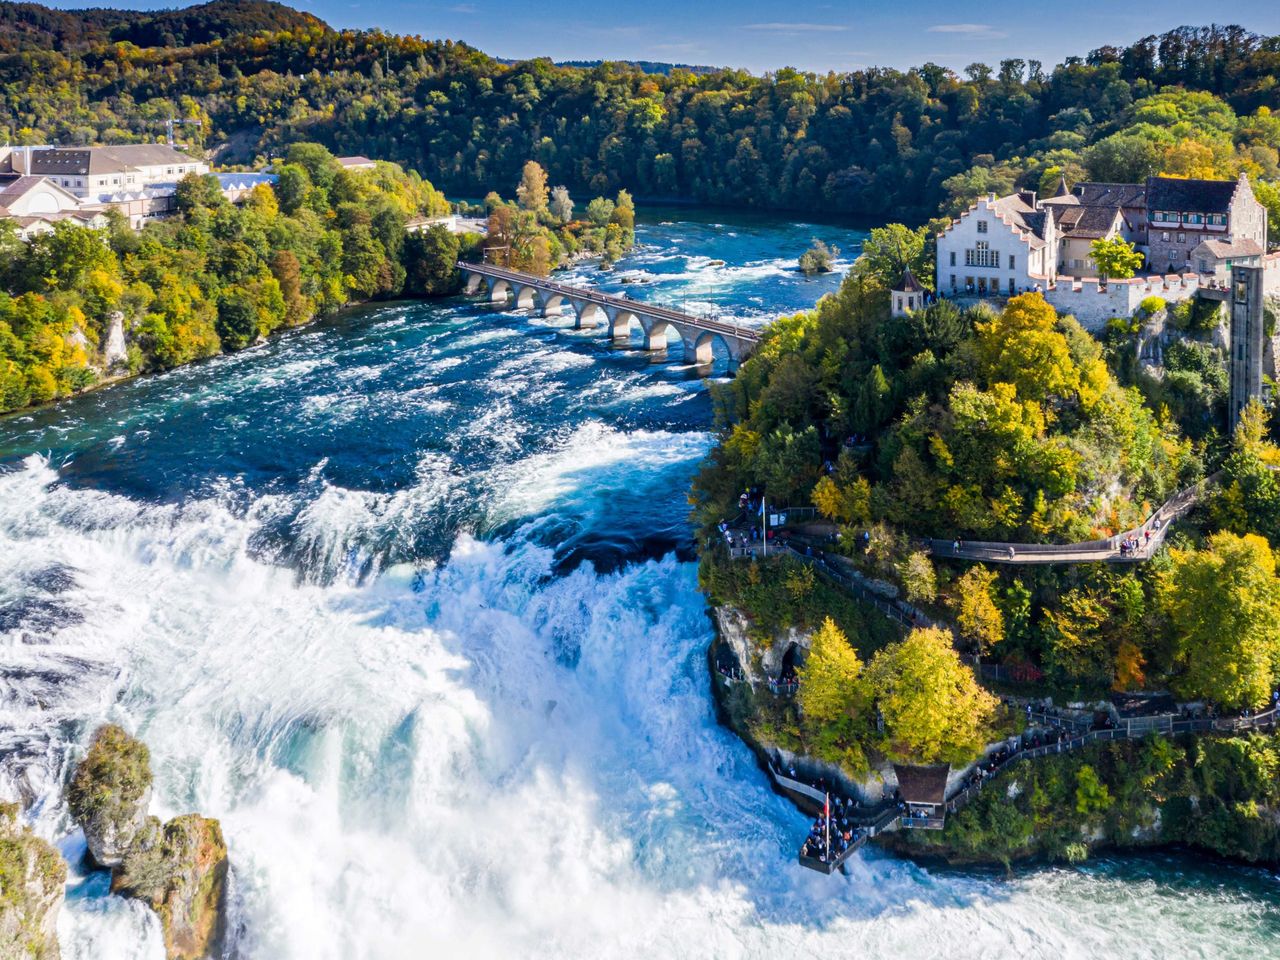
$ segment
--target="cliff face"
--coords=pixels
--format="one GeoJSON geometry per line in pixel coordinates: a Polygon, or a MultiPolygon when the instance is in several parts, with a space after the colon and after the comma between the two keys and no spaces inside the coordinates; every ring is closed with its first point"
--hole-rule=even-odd
{"type": "Polygon", "coordinates": [[[152,780],[147,747],[114,725],[100,727],[85,758],[78,764],[67,792],[68,806],[85,833],[91,855],[98,864],[112,868],[112,892],[146,902],[157,914],[162,924],[167,956],[171,960],[197,960],[218,955],[225,932],[226,887],[228,868],[227,850],[219,822],[193,813],[177,817],[162,825],[158,818],[147,815],[152,780]]]}
{"type": "Polygon", "coordinates": [[[56,932],[57,917],[63,901],[67,867],[58,851],[19,823],[17,805],[0,805],[0,957],[39,960],[56,960],[60,955],[56,932]]]}

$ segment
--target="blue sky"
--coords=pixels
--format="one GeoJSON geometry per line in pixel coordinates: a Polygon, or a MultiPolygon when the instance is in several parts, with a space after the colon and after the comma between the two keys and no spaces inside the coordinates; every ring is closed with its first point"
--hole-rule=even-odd
{"type": "MultiPolygon", "coordinates": [[[[872,65],[906,67],[930,61],[959,70],[976,59],[993,64],[1006,57],[1041,59],[1047,66],[1107,43],[1121,44],[1183,24],[1207,24],[1205,4],[1190,0],[1126,3],[1116,0],[1078,0],[1071,4],[1002,0],[945,4],[934,0],[892,0],[791,4],[770,0],[590,0],[303,0],[293,3],[338,27],[380,27],[394,32],[463,40],[495,56],[517,58],[549,56],[555,59],[640,59],[743,67],[758,72],[785,66],[817,71],[854,69],[872,65]]],[[[1238,23],[1259,33],[1280,34],[1280,3],[1275,0],[1235,0],[1216,11],[1219,22],[1238,23]]],[[[116,1],[125,6],[172,6],[172,2],[116,1]]],[[[58,6],[89,5],[73,1],[58,6]]]]}

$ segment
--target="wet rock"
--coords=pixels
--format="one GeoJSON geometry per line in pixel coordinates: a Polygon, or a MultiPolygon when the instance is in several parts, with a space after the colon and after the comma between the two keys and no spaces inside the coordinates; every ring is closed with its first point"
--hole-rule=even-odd
{"type": "Polygon", "coordinates": [[[39,960],[56,960],[60,955],[56,932],[57,917],[63,901],[67,868],[62,858],[54,848],[19,823],[17,804],[0,804],[0,957],[39,960]]]}
{"type": "Polygon", "coordinates": [[[97,730],[87,754],[77,766],[67,791],[68,806],[73,817],[84,831],[91,857],[100,866],[113,867],[122,863],[129,848],[146,823],[152,780],[147,746],[115,725],[108,723],[97,730]]]}
{"type": "Polygon", "coordinates": [[[113,871],[112,892],[146,902],[157,914],[161,923],[168,960],[195,960],[219,955],[225,932],[226,881],[228,869],[227,850],[219,822],[193,813],[172,819],[162,826],[156,817],[149,817],[119,867],[113,871]]]}

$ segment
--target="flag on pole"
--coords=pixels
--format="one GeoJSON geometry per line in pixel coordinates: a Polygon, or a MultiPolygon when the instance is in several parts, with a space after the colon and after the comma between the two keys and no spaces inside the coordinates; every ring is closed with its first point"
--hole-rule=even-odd
{"type": "Polygon", "coordinates": [[[830,859],[830,807],[829,792],[824,793],[824,810],[825,832],[825,841],[827,858],[830,859]]]}

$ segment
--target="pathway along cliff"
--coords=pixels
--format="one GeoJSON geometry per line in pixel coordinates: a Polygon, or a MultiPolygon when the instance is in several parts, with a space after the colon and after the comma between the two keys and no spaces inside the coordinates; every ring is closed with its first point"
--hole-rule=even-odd
{"type": "MultiPolygon", "coordinates": [[[[115,720],[149,744],[155,776],[150,812],[164,822],[194,809],[220,821],[230,857],[228,939],[241,957],[390,958],[411,954],[543,957],[777,957],[782,956],[1167,957],[1195,942],[1204,956],[1265,956],[1280,931],[1275,880],[1262,873],[1163,856],[1015,875],[932,873],[874,850],[859,852],[846,879],[818,877],[794,862],[807,820],[773,792],[746,747],[715,722],[705,655],[713,630],[696,583],[685,499],[691,474],[710,445],[710,409],[698,371],[563,329],[566,324],[459,302],[381,306],[309,328],[247,353],[140,381],[0,423],[0,702],[6,734],[0,793],[32,802],[29,816],[72,862],[68,903],[57,925],[64,958],[142,959],[161,950],[160,927],[145,905],[108,896],[102,875],[86,876],[58,794],[72,759],[102,720],[115,720]]],[[[642,249],[607,276],[609,289],[679,303],[717,302],[722,317],[750,324],[809,305],[838,280],[806,281],[791,268],[814,235],[856,250],[856,234],[776,220],[691,221],[641,225],[642,249]]],[[[568,282],[600,279],[585,269],[568,282]]]]}

